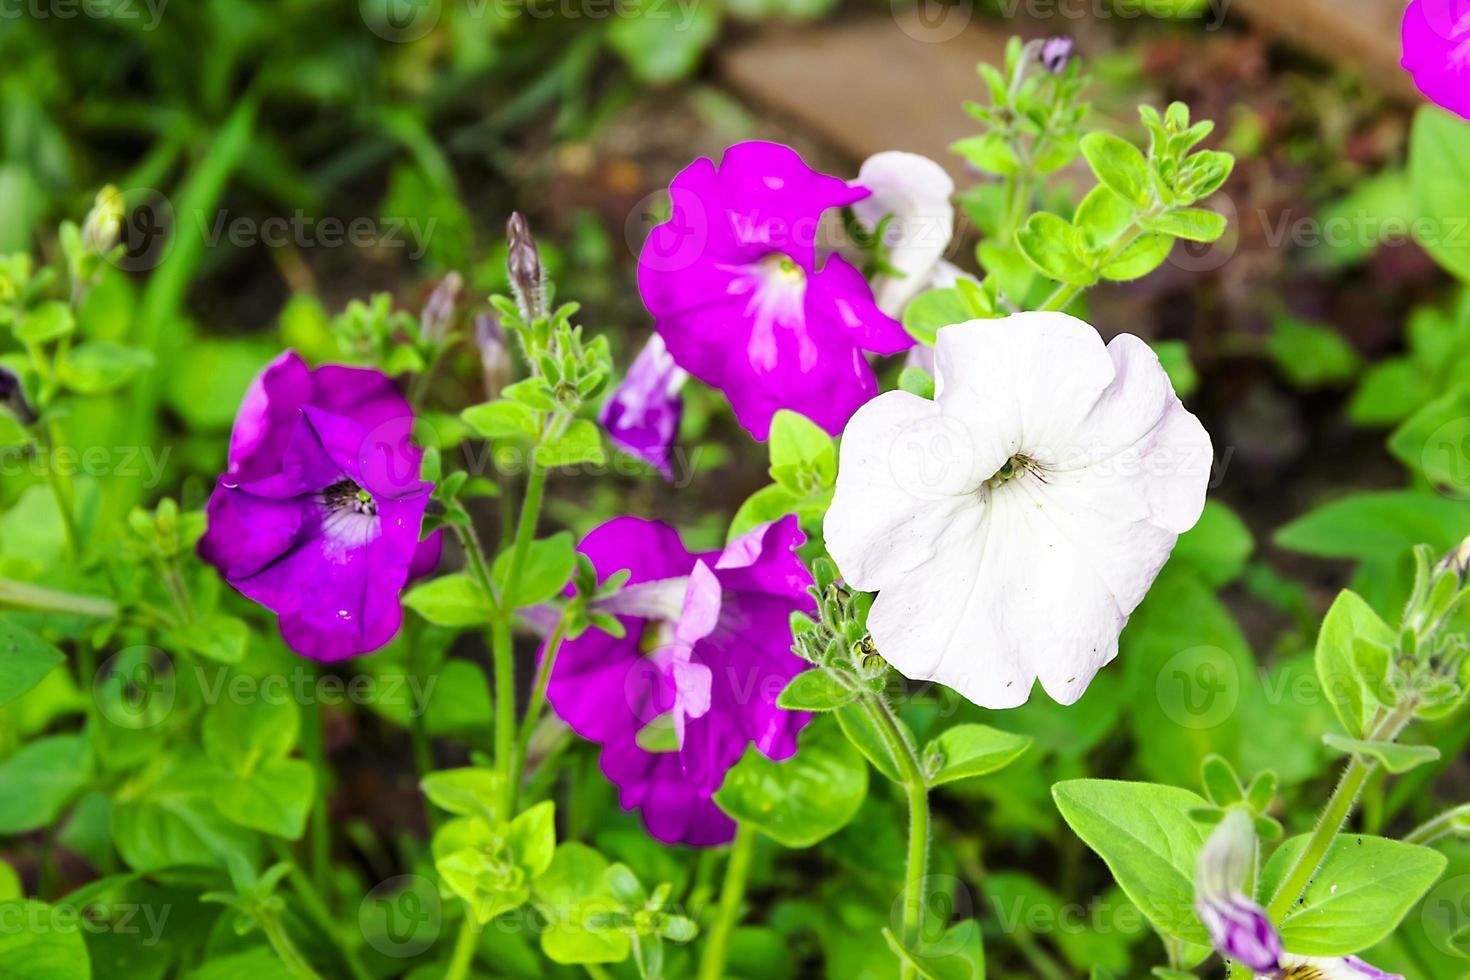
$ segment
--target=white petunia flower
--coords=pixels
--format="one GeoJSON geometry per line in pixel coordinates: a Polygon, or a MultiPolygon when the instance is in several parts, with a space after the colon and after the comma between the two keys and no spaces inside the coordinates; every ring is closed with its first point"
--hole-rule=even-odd
{"type": "Polygon", "coordinates": [[[1282,959],[1277,971],[1258,975],[1259,980],[1404,980],[1403,976],[1382,971],[1356,957],[1326,958],[1311,958],[1294,956],[1287,954],[1282,959]]]}
{"type": "Polygon", "coordinates": [[[1063,313],[1025,313],[998,320],[976,320],[939,330],[934,402],[897,390],[875,398],[854,413],[843,434],[834,500],[824,522],[827,546],[850,586],[879,593],[867,621],[880,653],[907,678],[939,681],[985,708],[1024,704],[1036,679],[1061,704],[1077,701],[1097,671],[1116,656],[1118,635],[1183,532],[1201,515],[1212,456],[1209,435],[1179,401],[1155,354],[1138,338],[1124,334],[1105,346],[1093,327],[1063,313]]]}
{"type": "Polygon", "coordinates": [[[888,150],[865,160],[854,183],[871,191],[870,196],[852,205],[855,215],[870,232],[886,216],[892,216],[884,236],[889,262],[901,275],[878,275],[872,284],[875,301],[882,311],[893,317],[900,317],[908,303],[923,290],[939,285],[952,285],[957,277],[972,278],[943,259],[954,233],[954,209],[950,199],[955,192],[954,182],[939,164],[919,154],[888,150]]]}

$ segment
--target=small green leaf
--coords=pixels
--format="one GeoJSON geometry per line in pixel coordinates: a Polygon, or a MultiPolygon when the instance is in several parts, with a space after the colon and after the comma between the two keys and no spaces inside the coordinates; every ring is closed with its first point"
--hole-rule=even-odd
{"type": "Polygon", "coordinates": [[[823,429],[802,415],[787,409],[779,409],[772,419],[769,438],[770,463],[774,466],[795,465],[805,463],[821,463],[835,456],[833,440],[823,429]]]}
{"type": "Polygon", "coordinates": [[[1056,281],[1074,285],[1089,286],[1097,281],[1097,275],[1078,255],[1076,245],[1076,229],[1059,217],[1046,211],[1034,214],[1017,234],[1016,241],[1024,256],[1043,274],[1056,281]]]}
{"type": "Polygon", "coordinates": [[[935,380],[929,373],[921,368],[913,366],[906,366],[901,369],[898,381],[899,389],[929,400],[933,400],[935,389],[935,380]]]}
{"type": "Polygon", "coordinates": [[[553,962],[564,964],[613,963],[626,960],[631,952],[631,942],[626,931],[594,928],[597,917],[618,912],[621,908],[606,881],[607,861],[599,852],[581,843],[567,842],[557,847],[551,863],[534,884],[538,904],[549,919],[540,939],[542,949],[553,962]]]}
{"type": "Polygon", "coordinates": [[[924,942],[916,949],[907,948],[887,927],[883,931],[884,939],[896,956],[926,980],[985,980],[986,968],[982,937],[978,924],[975,919],[967,919],[948,928],[937,941],[924,942]]]}
{"type": "Polygon", "coordinates": [[[831,671],[822,669],[805,670],[793,677],[777,698],[778,706],[788,710],[815,712],[832,711],[856,699],[860,694],[855,681],[845,683],[831,671]]]}
{"type": "Polygon", "coordinates": [[[52,669],[64,662],[65,657],[59,650],[6,616],[0,616],[0,705],[6,704],[35,687],[52,669]]]}
{"type": "Polygon", "coordinates": [[[59,339],[72,333],[76,327],[74,315],[69,305],[59,301],[46,301],[25,312],[21,317],[14,331],[17,340],[27,344],[40,344],[59,339]]]}
{"type": "Polygon", "coordinates": [[[1217,241],[1224,233],[1229,225],[1227,219],[1219,213],[1200,208],[1180,208],[1171,210],[1146,222],[1145,226],[1151,231],[1195,242],[1210,243],[1217,241]]]}
{"type": "Polygon", "coordinates": [[[259,762],[281,759],[288,755],[296,744],[300,728],[300,715],[295,701],[265,697],[247,699],[225,698],[210,708],[203,721],[201,736],[206,755],[217,765],[229,771],[246,774],[259,762]]]}
{"type": "Polygon", "coordinates": [[[1347,733],[1354,738],[1367,734],[1379,703],[1375,693],[1384,678],[1363,677],[1356,648],[1361,643],[1395,645],[1397,638],[1393,631],[1362,598],[1350,590],[1342,590],[1325,616],[1316,644],[1315,657],[1317,673],[1324,693],[1347,733]]]}
{"type": "Polygon", "coordinates": [[[950,145],[949,150],[963,157],[980,171],[1000,176],[1011,176],[1018,172],[1020,163],[1009,141],[1002,133],[992,132],[983,135],[968,137],[957,141],[950,145]]]}
{"type": "Polygon", "coordinates": [[[894,782],[902,782],[897,761],[893,757],[883,733],[860,704],[848,704],[836,710],[835,715],[844,733],[878,771],[894,782]]]}
{"type": "Polygon", "coordinates": [[[37,901],[20,900],[0,902],[0,920],[12,924],[0,930],[0,958],[5,976],[27,980],[90,980],[94,975],[90,964],[84,929],[77,927],[78,918],[75,907],[56,907],[37,901]]]}
{"type": "Polygon", "coordinates": [[[58,362],[57,373],[60,380],[69,389],[82,395],[101,395],[120,388],[141,372],[150,369],[154,363],[153,355],[147,351],[106,341],[88,341],[70,349],[58,362]]]}
{"type": "Polygon", "coordinates": [[[0,795],[0,834],[17,835],[55,823],[62,811],[85,785],[91,769],[92,756],[89,738],[85,734],[45,736],[25,745],[0,764],[0,785],[5,789],[0,795]]]}
{"type": "Polygon", "coordinates": [[[491,621],[492,603],[476,580],[467,575],[458,573],[445,576],[415,585],[402,598],[402,603],[436,626],[463,627],[482,625],[491,621]]]}
{"type": "Polygon", "coordinates": [[[1323,736],[1323,742],[1330,747],[1346,754],[1366,756],[1376,760],[1391,774],[1403,774],[1425,764],[1440,760],[1441,750],[1429,745],[1405,745],[1389,742],[1347,738],[1331,732],[1323,736]]]}
{"type": "Polygon", "coordinates": [[[461,418],[481,435],[492,440],[521,438],[534,439],[540,433],[540,419],[538,413],[523,403],[505,399],[469,407],[461,413],[461,418]]]}
{"type": "Polygon", "coordinates": [[[714,798],[717,805],[734,819],[748,823],[788,848],[808,848],[846,826],[853,819],[867,794],[868,772],[861,756],[830,722],[810,724],[802,733],[795,757],[774,763],[752,747],[728,774],[714,798]]]}
{"type": "Polygon", "coordinates": [[[956,288],[945,287],[926,290],[910,301],[903,313],[903,324],[908,333],[921,343],[930,346],[935,343],[938,330],[946,326],[967,322],[977,317],[961,292],[956,288]]]}
{"type": "Polygon", "coordinates": [[[431,772],[422,779],[420,786],[430,802],[447,812],[463,816],[478,816],[494,822],[498,795],[498,778],[492,770],[478,767],[465,767],[431,772]]]}
{"type": "MultiPolygon", "coordinates": [[[[548,537],[532,541],[528,548],[515,593],[506,602],[510,608],[523,608],[550,599],[559,594],[571,579],[576,559],[575,542],[570,532],[559,532],[548,537]]],[[[496,557],[492,570],[492,580],[503,597],[506,592],[512,549],[508,548],[496,557]]]]}
{"type": "Polygon", "coordinates": [[[1033,742],[1032,737],[1011,734],[981,724],[963,724],[947,729],[925,747],[923,757],[930,785],[935,786],[992,773],[1008,766],[1028,750],[1033,742]]]}
{"type": "Polygon", "coordinates": [[[1148,164],[1140,150],[1129,142],[1111,133],[1096,131],[1085,135],[1080,142],[1081,151],[1100,182],[1124,200],[1138,207],[1148,207],[1150,200],[1148,164]]]}
{"type": "Polygon", "coordinates": [[[212,798],[220,814],[235,824],[291,840],[300,839],[314,798],[315,772],[310,763],[297,759],[275,759],[263,763],[247,773],[227,776],[214,786],[212,798]]]}
{"type": "Polygon", "coordinates": [[[772,484],[758,490],[743,502],[733,518],[726,541],[732,541],[760,524],[776,520],[797,510],[800,501],[784,488],[776,484],[772,484]]]}
{"type": "Polygon", "coordinates": [[[1133,241],[1101,269],[1102,277],[1115,281],[1130,281],[1138,279],[1151,273],[1167,259],[1173,246],[1173,239],[1167,235],[1144,234],[1133,241]]]}
{"type": "Polygon", "coordinates": [[[555,804],[551,801],[544,801],[533,806],[511,821],[507,836],[507,845],[517,864],[524,869],[531,878],[537,877],[550,867],[556,847],[555,824],[555,804]]]}
{"type": "Polygon", "coordinates": [[[602,465],[606,460],[600,427],[588,419],[575,419],[562,434],[541,444],[536,450],[536,460],[538,464],[550,468],[588,464],[602,465]]]}

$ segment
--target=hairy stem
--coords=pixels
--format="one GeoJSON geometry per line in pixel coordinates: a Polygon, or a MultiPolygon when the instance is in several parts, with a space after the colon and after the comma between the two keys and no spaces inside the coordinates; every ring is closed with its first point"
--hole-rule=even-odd
{"type": "Polygon", "coordinates": [[[519,773],[524,770],[530,744],[544,707],[549,682],[564,634],[565,622],[560,618],[547,639],[521,726],[516,750],[515,772],[519,773]]]}
{"type": "Polygon", "coordinates": [[[547,471],[532,461],[508,563],[503,594],[497,596],[497,612],[492,631],[492,647],[494,659],[496,708],[495,729],[495,758],[499,777],[503,820],[514,816],[519,779],[515,757],[515,674],[512,621],[516,593],[538,520],[547,471]]]}
{"type": "Polygon", "coordinates": [[[479,927],[467,905],[465,912],[448,967],[444,975],[445,980],[463,980],[468,974],[473,958],[479,931],[479,927]]]}
{"type": "Polygon", "coordinates": [[[730,938],[737,923],[744,898],[746,884],[758,836],[754,828],[743,822],[738,824],[721,893],[717,919],[710,930],[700,966],[699,980],[721,980],[724,973],[730,938]]]}
{"type": "Polygon", "coordinates": [[[0,604],[37,610],[61,612],[110,619],[118,614],[118,607],[113,601],[101,597],[78,595],[31,584],[0,578],[0,604]]]}

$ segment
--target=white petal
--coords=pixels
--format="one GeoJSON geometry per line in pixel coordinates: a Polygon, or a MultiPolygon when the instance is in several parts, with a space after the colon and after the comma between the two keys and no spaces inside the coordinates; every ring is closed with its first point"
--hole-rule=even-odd
{"type": "Polygon", "coordinates": [[[904,275],[898,277],[880,276],[873,283],[875,299],[880,309],[891,316],[900,316],[908,301],[930,285],[931,274],[947,249],[953,236],[954,212],[950,199],[955,191],[954,183],[940,165],[926,157],[911,153],[892,151],[877,154],[863,163],[855,182],[873,193],[853,206],[856,216],[871,230],[886,215],[892,215],[885,238],[889,246],[888,261],[904,275]]]}
{"type": "Polygon", "coordinates": [[[862,590],[878,590],[901,578],[908,570],[931,558],[961,511],[978,508],[979,502],[972,492],[1009,457],[1008,449],[978,453],[965,426],[940,417],[936,404],[906,392],[894,391],[878,396],[859,409],[848,422],[843,435],[834,497],[824,520],[824,535],[830,552],[848,583],[862,590]]]}

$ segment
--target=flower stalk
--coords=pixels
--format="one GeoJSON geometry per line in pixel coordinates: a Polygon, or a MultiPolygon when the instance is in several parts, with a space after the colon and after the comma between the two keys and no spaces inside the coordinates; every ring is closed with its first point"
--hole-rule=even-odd
{"type": "Polygon", "coordinates": [[[700,966],[699,980],[720,980],[725,974],[725,967],[731,935],[738,921],[758,835],[751,825],[741,822],[738,827],[732,847],[720,896],[720,902],[716,920],[709,932],[700,966]]]}

